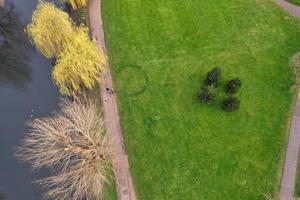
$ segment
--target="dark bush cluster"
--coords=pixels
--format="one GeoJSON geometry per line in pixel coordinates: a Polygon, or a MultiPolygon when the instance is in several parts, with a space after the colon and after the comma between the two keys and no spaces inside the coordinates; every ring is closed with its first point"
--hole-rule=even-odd
{"type": "Polygon", "coordinates": [[[217,86],[220,80],[221,76],[221,68],[217,67],[213,69],[207,73],[206,82],[207,85],[212,86],[212,85],[217,86]]]}
{"type": "Polygon", "coordinates": [[[240,79],[239,78],[235,78],[235,79],[230,80],[227,84],[225,89],[227,93],[233,94],[237,92],[241,87],[242,84],[240,79]]]}
{"type": "Polygon", "coordinates": [[[206,103],[210,103],[214,100],[214,96],[211,88],[209,87],[202,87],[199,92],[198,96],[201,102],[206,103]]]}
{"type": "Polygon", "coordinates": [[[233,96],[230,96],[224,100],[222,106],[224,111],[231,112],[235,110],[239,109],[240,103],[239,99],[238,98],[233,96]]]}
{"type": "MultiPolygon", "coordinates": [[[[219,67],[215,67],[215,68],[208,72],[205,81],[205,86],[201,87],[200,92],[199,90],[198,96],[199,100],[203,103],[209,104],[214,101],[215,97],[214,91],[219,91],[214,89],[219,86],[219,85],[221,78],[221,68],[219,67]]],[[[240,101],[237,97],[233,96],[232,95],[238,92],[242,85],[242,84],[241,80],[237,77],[229,81],[228,82],[225,86],[225,92],[229,94],[229,96],[225,98],[222,102],[222,109],[227,112],[231,112],[240,108],[240,101]]]]}

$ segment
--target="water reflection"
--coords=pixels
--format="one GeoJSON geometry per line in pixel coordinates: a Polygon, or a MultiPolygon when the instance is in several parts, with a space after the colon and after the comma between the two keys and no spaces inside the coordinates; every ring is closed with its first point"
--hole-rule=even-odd
{"type": "Polygon", "coordinates": [[[0,7],[0,84],[11,84],[19,87],[24,85],[27,81],[31,80],[30,73],[30,69],[28,64],[29,60],[29,55],[32,49],[24,32],[24,25],[17,10],[13,4],[10,4],[4,7],[0,7]]]}
{"type": "Polygon", "coordinates": [[[0,193],[0,200],[6,200],[6,196],[5,193],[0,193]]]}

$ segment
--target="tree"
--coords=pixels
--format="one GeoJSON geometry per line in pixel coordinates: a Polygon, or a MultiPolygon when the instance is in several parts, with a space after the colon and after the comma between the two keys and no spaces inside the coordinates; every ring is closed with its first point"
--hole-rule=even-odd
{"type": "Polygon", "coordinates": [[[202,87],[199,92],[198,96],[201,102],[205,103],[209,103],[213,101],[214,97],[213,93],[210,87],[202,87]]]}
{"type": "Polygon", "coordinates": [[[37,6],[37,9],[33,13],[32,18],[32,22],[28,25],[26,30],[29,37],[33,42],[38,50],[47,58],[55,57],[59,55],[63,48],[63,45],[69,41],[71,37],[75,34],[75,26],[68,14],[61,10],[56,7],[53,3],[42,1],[40,1],[37,6]]]}
{"type": "Polygon", "coordinates": [[[51,175],[43,179],[36,181],[47,189],[46,198],[53,199],[79,199],[94,199],[103,195],[105,185],[108,181],[110,168],[110,157],[108,149],[108,141],[105,130],[103,120],[97,112],[97,104],[89,98],[85,97],[79,97],[73,102],[64,99],[61,104],[61,110],[53,117],[32,120],[29,124],[29,132],[25,134],[25,137],[16,152],[16,156],[20,161],[29,162],[34,170],[45,168],[50,169],[51,175]]]}
{"type": "Polygon", "coordinates": [[[61,93],[69,95],[73,93],[78,93],[83,86],[88,89],[92,89],[99,78],[99,73],[103,72],[103,67],[105,59],[103,54],[97,46],[95,42],[90,40],[88,33],[88,29],[84,27],[79,27],[76,32],[68,43],[65,43],[63,50],[57,59],[57,63],[54,68],[53,73],[53,77],[54,81],[59,88],[61,93]]]}
{"type": "Polygon", "coordinates": [[[32,23],[27,28],[28,34],[38,49],[48,58],[54,57],[56,60],[56,64],[53,71],[53,79],[62,94],[73,95],[79,92],[83,87],[90,89],[94,86],[99,78],[100,73],[103,71],[103,66],[105,62],[105,58],[103,53],[97,46],[95,42],[90,40],[87,28],[83,26],[77,27],[72,21],[66,13],[59,9],[52,3],[42,1],[38,4],[36,12],[34,11],[32,23]]]}
{"type": "Polygon", "coordinates": [[[88,0],[62,0],[62,2],[65,2],[70,4],[73,9],[76,9],[87,6],[88,0]]]}
{"type": "Polygon", "coordinates": [[[228,98],[223,101],[223,109],[228,112],[231,112],[235,110],[239,109],[240,103],[239,99],[237,97],[229,96],[228,98]]]}
{"type": "Polygon", "coordinates": [[[227,93],[233,94],[235,93],[241,88],[242,84],[241,80],[239,78],[235,78],[231,80],[227,83],[227,84],[225,89],[227,93]]]}
{"type": "Polygon", "coordinates": [[[212,85],[217,86],[218,83],[221,77],[221,68],[217,67],[213,69],[207,73],[206,81],[207,85],[211,86],[212,85]]]}

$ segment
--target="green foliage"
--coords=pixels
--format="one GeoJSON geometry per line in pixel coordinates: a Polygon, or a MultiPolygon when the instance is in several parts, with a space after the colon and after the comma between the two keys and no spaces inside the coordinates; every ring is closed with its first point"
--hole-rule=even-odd
{"type": "Polygon", "coordinates": [[[233,94],[235,93],[241,88],[242,84],[241,80],[239,78],[235,78],[231,80],[227,83],[227,84],[225,89],[227,93],[233,94]]]}
{"type": "Polygon", "coordinates": [[[232,96],[230,96],[224,100],[222,106],[224,111],[231,112],[235,110],[239,109],[240,104],[240,100],[236,97],[232,96]]]}
{"type": "Polygon", "coordinates": [[[214,99],[214,95],[212,91],[211,87],[202,87],[199,92],[198,96],[201,102],[206,103],[211,103],[214,99]]]}
{"type": "Polygon", "coordinates": [[[286,0],[289,2],[296,5],[300,5],[300,0],[286,0]]]}
{"type": "Polygon", "coordinates": [[[206,82],[206,84],[210,86],[212,85],[217,86],[219,81],[220,81],[221,77],[221,68],[217,67],[213,69],[207,73],[206,82]]]}

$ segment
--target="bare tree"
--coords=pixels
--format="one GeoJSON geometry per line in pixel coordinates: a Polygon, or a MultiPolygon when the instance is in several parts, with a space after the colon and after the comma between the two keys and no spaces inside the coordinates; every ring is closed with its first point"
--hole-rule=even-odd
{"type": "Polygon", "coordinates": [[[110,158],[108,148],[108,141],[102,117],[97,113],[97,104],[89,98],[84,97],[76,98],[74,102],[67,100],[62,100],[61,106],[61,110],[52,117],[34,120],[28,124],[29,128],[29,132],[25,134],[25,138],[17,149],[16,155],[19,160],[29,162],[35,171],[43,167],[49,168],[53,175],[49,177],[36,181],[48,190],[44,197],[59,200],[65,200],[69,199],[76,200],[89,199],[103,196],[105,185],[108,181],[110,169],[110,158]]]}

